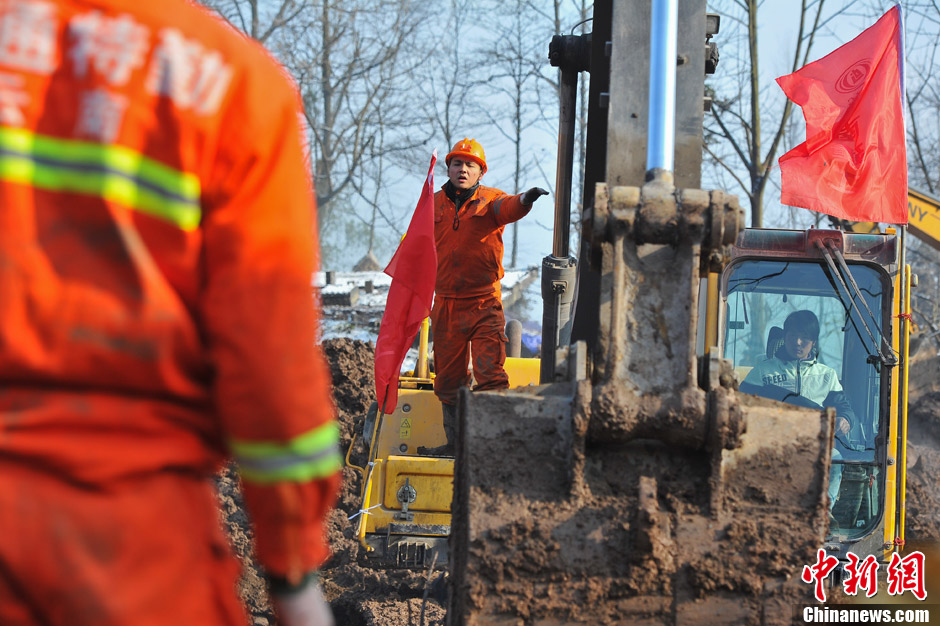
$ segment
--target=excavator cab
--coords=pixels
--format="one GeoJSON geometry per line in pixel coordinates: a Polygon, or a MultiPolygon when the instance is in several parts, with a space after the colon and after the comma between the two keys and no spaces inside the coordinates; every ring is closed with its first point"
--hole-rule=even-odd
{"type": "Polygon", "coordinates": [[[750,229],[742,232],[732,252],[732,260],[722,274],[721,355],[731,363],[740,391],[804,407],[835,410],[829,485],[829,544],[838,547],[843,557],[849,549],[857,554],[878,553],[884,543],[891,545],[895,528],[895,462],[898,438],[896,402],[891,401],[898,356],[898,337],[893,322],[897,304],[898,240],[893,234],[860,234],[814,229],[803,231],[750,229]],[[796,311],[810,311],[818,322],[818,335],[808,355],[800,361],[786,347],[784,321],[796,311]]]}

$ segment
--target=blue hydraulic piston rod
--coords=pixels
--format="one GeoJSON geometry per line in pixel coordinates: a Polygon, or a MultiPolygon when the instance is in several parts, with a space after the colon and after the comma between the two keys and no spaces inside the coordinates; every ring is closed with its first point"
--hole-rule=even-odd
{"type": "Polygon", "coordinates": [[[672,172],[674,168],[677,52],[678,0],[652,0],[651,38],[649,92],[649,123],[647,149],[647,172],[658,169],[672,172]]]}

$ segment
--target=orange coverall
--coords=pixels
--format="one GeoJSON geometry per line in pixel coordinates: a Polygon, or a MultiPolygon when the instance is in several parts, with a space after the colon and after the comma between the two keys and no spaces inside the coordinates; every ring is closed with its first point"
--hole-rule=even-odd
{"type": "Polygon", "coordinates": [[[504,275],[502,260],[504,247],[502,237],[505,226],[524,217],[532,207],[521,203],[521,195],[509,195],[497,189],[479,186],[461,206],[455,220],[456,204],[443,189],[435,194],[435,236],[438,260],[434,305],[431,313],[432,327],[434,333],[435,393],[444,404],[456,405],[459,387],[470,385],[471,377],[468,368],[471,351],[473,356],[473,376],[476,380],[475,391],[508,388],[508,378],[503,367],[506,355],[505,319],[501,303],[500,280],[504,275]]]}
{"type": "Polygon", "coordinates": [[[326,364],[315,343],[318,319],[311,294],[311,275],[316,262],[315,204],[303,151],[298,97],[282,68],[257,46],[199,6],[185,0],[0,0],[0,624],[139,625],[246,623],[235,589],[239,567],[221,531],[211,475],[229,455],[240,464],[245,501],[255,525],[257,559],[271,576],[296,581],[321,565],[329,554],[323,525],[338,488],[340,460],[326,364]]]}

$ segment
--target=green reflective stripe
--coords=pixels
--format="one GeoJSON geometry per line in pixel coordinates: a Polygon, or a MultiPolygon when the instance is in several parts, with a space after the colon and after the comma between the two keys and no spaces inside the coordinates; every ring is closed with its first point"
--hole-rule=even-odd
{"type": "Polygon", "coordinates": [[[193,174],[179,171],[144,156],[126,147],[105,145],[82,141],[61,139],[35,134],[25,130],[0,127],[0,176],[5,180],[55,191],[65,191],[98,196],[168,221],[186,230],[196,229],[201,221],[200,198],[201,188],[199,179],[193,174]]]}
{"type": "Polygon", "coordinates": [[[229,442],[243,479],[258,483],[268,483],[278,481],[292,481],[299,482],[330,475],[342,467],[342,459],[338,447],[339,430],[336,422],[331,422],[282,443],[266,442],[250,442],[233,440],[229,442]]]}

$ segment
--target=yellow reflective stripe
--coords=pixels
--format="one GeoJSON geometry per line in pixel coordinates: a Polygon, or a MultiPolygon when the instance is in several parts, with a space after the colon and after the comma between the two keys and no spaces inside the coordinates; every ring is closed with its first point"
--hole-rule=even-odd
{"type": "Polygon", "coordinates": [[[337,423],[333,421],[284,442],[253,442],[238,440],[229,441],[242,478],[249,481],[264,484],[279,481],[301,482],[330,475],[342,467],[342,458],[338,449],[339,431],[337,423]]]}
{"type": "Polygon", "coordinates": [[[201,219],[200,200],[201,188],[199,179],[193,174],[176,170],[125,147],[105,145],[89,142],[55,138],[36,134],[26,130],[0,127],[0,177],[6,180],[56,191],[66,191],[98,196],[168,221],[186,230],[196,229],[201,219]]]}
{"type": "Polygon", "coordinates": [[[90,173],[57,169],[40,166],[28,158],[3,156],[0,160],[0,178],[11,182],[15,182],[53,191],[66,191],[96,196],[169,221],[185,230],[192,230],[199,226],[201,213],[190,204],[169,199],[140,187],[133,181],[100,173],[90,173]]]}
{"type": "Polygon", "coordinates": [[[106,145],[85,141],[62,139],[33,133],[23,129],[0,128],[0,147],[8,147],[41,157],[47,157],[62,161],[95,164],[102,164],[110,169],[149,180],[176,194],[198,200],[200,192],[200,181],[194,174],[181,172],[147,157],[127,147],[112,145],[106,145]]]}

